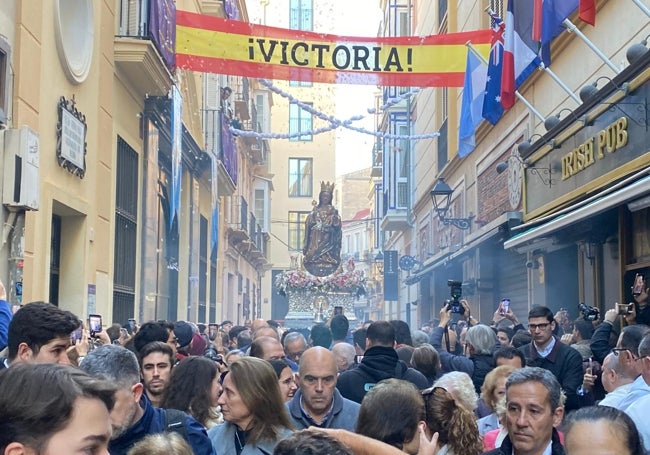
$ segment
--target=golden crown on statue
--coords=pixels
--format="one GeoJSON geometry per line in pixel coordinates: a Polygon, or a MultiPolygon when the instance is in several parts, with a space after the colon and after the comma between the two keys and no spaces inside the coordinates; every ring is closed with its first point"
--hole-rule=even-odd
{"type": "Polygon", "coordinates": [[[329,181],[325,182],[326,181],[321,181],[321,192],[325,192],[331,194],[333,194],[335,183],[333,182],[330,183],[329,181]]]}

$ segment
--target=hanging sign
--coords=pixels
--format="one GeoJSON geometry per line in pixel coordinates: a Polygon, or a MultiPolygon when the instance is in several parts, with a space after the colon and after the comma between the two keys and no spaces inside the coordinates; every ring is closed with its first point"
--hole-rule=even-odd
{"type": "Polygon", "coordinates": [[[347,37],[265,26],[181,11],[176,12],[176,66],[181,69],[262,78],[312,82],[360,84],[414,87],[463,87],[468,41],[487,59],[489,53],[491,30],[484,30],[419,37],[347,37]]]}

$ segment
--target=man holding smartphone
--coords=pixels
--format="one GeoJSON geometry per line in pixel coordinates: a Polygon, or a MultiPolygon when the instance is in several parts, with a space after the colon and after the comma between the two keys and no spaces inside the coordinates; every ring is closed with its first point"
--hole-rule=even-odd
{"type": "Polygon", "coordinates": [[[0,360],[0,369],[6,368],[15,363],[25,362],[38,363],[55,363],[70,364],[66,351],[70,345],[70,334],[81,325],[81,321],[71,312],[62,310],[51,304],[43,302],[34,302],[22,306],[13,316],[8,328],[8,357],[0,360]]]}

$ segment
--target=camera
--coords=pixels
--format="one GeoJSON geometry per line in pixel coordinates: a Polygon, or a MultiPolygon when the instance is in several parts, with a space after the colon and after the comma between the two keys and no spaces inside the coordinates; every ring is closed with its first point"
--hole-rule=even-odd
{"type": "Polygon", "coordinates": [[[464,314],[465,310],[461,304],[460,299],[462,295],[462,281],[448,280],[447,284],[450,288],[451,300],[447,302],[452,313],[464,314]]]}
{"type": "Polygon", "coordinates": [[[205,351],[204,352],[203,356],[220,364],[225,365],[223,358],[217,351],[215,346],[211,343],[209,343],[205,351]]]}
{"type": "Polygon", "coordinates": [[[583,303],[579,303],[578,307],[583,316],[583,319],[587,321],[594,321],[598,319],[599,317],[599,312],[598,308],[589,306],[583,303]]]}

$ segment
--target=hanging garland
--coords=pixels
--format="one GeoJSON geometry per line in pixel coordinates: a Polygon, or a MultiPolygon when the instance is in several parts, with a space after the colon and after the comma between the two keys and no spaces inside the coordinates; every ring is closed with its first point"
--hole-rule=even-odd
{"type": "MultiPolygon", "coordinates": [[[[329,123],[329,125],[324,127],[292,133],[265,133],[253,131],[237,129],[231,126],[230,129],[234,134],[245,137],[252,137],[262,139],[287,139],[320,134],[334,130],[340,127],[346,128],[361,133],[384,139],[405,140],[418,140],[434,138],[440,136],[439,132],[416,135],[407,135],[386,133],[378,131],[372,131],[362,128],[353,126],[353,122],[359,121],[365,118],[365,115],[355,115],[345,120],[341,120],[317,110],[311,106],[302,102],[288,93],[273,85],[271,81],[264,79],[259,79],[260,83],[271,91],[288,100],[290,104],[295,104],[307,112],[329,123]]],[[[379,110],[384,110],[419,92],[420,88],[413,88],[381,106],[379,110]]],[[[369,114],[376,114],[376,109],[372,108],[367,110],[369,114]]]]}

